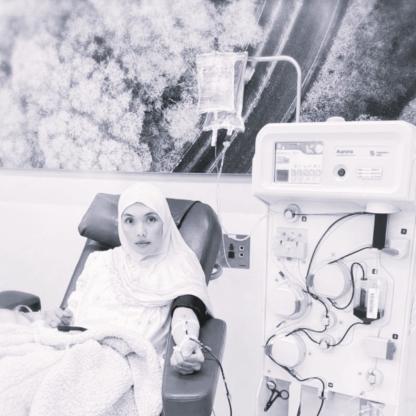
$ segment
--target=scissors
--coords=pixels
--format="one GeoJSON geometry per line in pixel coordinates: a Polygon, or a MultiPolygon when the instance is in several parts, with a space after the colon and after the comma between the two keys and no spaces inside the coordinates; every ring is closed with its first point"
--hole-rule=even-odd
{"type": "Polygon", "coordinates": [[[271,391],[271,395],[264,408],[264,411],[268,411],[273,404],[276,400],[277,398],[281,398],[283,400],[288,400],[289,396],[289,392],[288,391],[284,389],[282,390],[278,390],[276,384],[273,380],[268,380],[266,383],[267,388],[271,391]]]}

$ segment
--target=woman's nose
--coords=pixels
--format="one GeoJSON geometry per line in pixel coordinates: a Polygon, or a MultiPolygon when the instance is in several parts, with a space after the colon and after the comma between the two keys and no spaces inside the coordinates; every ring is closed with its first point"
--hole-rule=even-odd
{"type": "Polygon", "coordinates": [[[144,237],[146,236],[146,230],[144,225],[139,223],[136,228],[136,232],[137,236],[144,237]]]}

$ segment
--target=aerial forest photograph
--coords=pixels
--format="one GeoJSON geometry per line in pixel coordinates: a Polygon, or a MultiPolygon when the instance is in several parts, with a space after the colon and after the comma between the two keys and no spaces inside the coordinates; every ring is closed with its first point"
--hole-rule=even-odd
{"type": "Polygon", "coordinates": [[[225,129],[219,130],[216,146],[211,145],[211,132],[204,127],[206,114],[199,110],[197,61],[201,55],[213,53],[244,53],[249,57],[286,55],[296,60],[302,71],[300,122],[323,122],[335,115],[348,120],[403,120],[416,124],[416,2],[412,0],[66,0],[0,0],[0,169],[40,169],[103,172],[215,173],[218,168],[218,155],[227,140],[229,145],[222,167],[223,173],[250,174],[256,136],[259,130],[268,123],[295,122],[296,72],[288,62],[263,63],[248,59],[241,68],[242,98],[241,116],[242,126],[231,135],[225,129]]]}

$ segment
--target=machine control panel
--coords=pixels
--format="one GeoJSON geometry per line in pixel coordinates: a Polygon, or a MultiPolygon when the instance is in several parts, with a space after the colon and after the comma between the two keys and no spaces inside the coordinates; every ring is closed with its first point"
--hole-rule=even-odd
{"type": "Polygon", "coordinates": [[[275,182],[291,183],[298,184],[315,184],[321,182],[323,158],[323,142],[312,142],[295,141],[291,142],[275,142],[275,174],[274,178],[275,182]]]}
{"type": "Polygon", "coordinates": [[[376,201],[383,200],[416,202],[416,187],[411,184],[415,179],[414,164],[416,153],[415,143],[416,127],[408,123],[400,121],[373,121],[367,122],[269,124],[260,131],[256,141],[256,149],[253,161],[253,187],[255,195],[268,202],[275,202],[285,196],[295,199],[301,194],[303,199],[314,200],[352,199],[376,201]]]}

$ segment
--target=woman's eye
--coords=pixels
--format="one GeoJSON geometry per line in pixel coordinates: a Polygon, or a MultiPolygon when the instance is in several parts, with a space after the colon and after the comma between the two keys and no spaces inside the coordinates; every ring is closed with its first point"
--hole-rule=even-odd
{"type": "Polygon", "coordinates": [[[153,223],[157,222],[157,218],[154,216],[149,216],[148,218],[148,222],[153,223]]]}
{"type": "Polygon", "coordinates": [[[132,224],[133,223],[133,219],[131,217],[127,217],[124,219],[124,223],[128,224],[132,224]]]}

